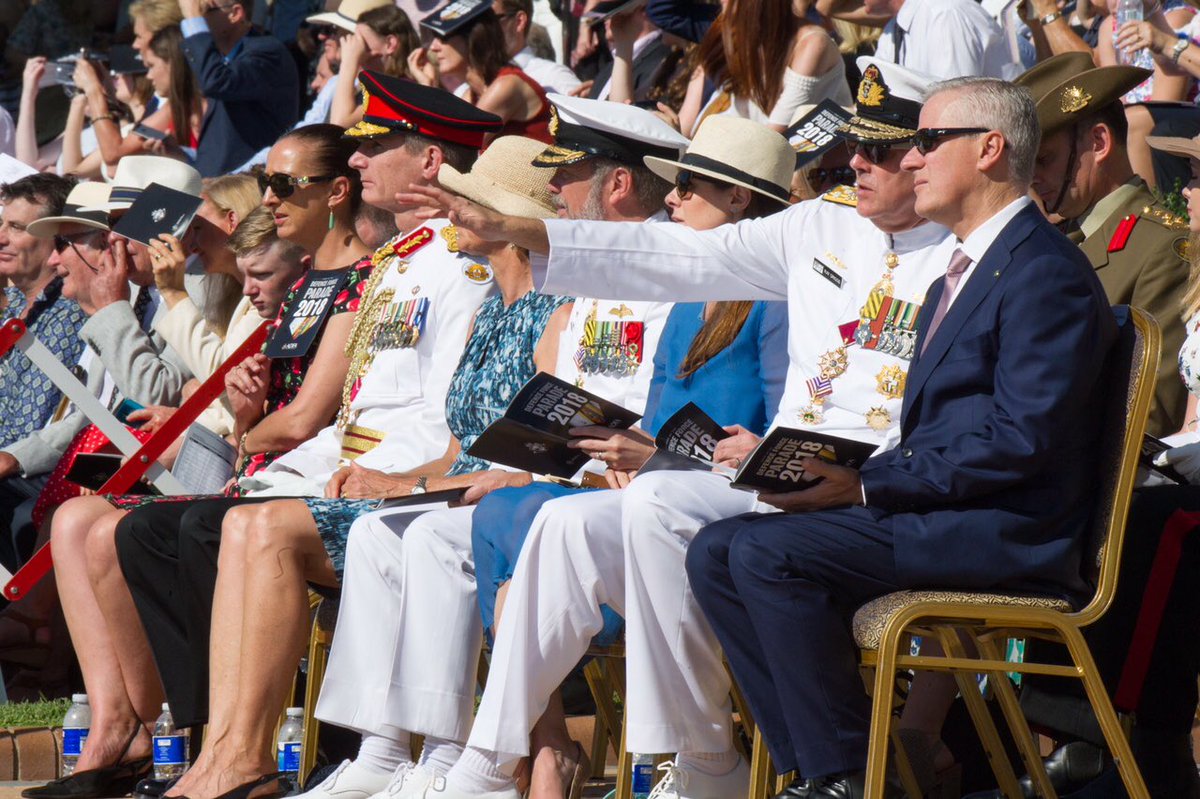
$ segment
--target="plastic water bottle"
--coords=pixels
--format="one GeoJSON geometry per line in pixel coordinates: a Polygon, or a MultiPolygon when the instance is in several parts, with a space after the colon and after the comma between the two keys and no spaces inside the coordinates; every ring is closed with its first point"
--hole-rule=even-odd
{"type": "Polygon", "coordinates": [[[653,754],[641,754],[633,753],[632,758],[632,793],[633,799],[647,799],[653,788],[655,763],[653,754]]]}
{"type": "Polygon", "coordinates": [[[91,717],[87,694],[75,694],[71,697],[72,703],[63,720],[62,741],[61,776],[68,776],[73,774],[89,732],[91,717]]]}
{"type": "Polygon", "coordinates": [[[297,707],[291,707],[286,710],[286,719],[280,729],[277,741],[277,770],[294,779],[297,778],[300,766],[301,749],[303,736],[303,708],[297,707]]]}
{"type": "MultiPolygon", "coordinates": [[[[1115,15],[1115,27],[1119,30],[1122,25],[1128,22],[1139,22],[1144,20],[1144,0],[1119,0],[1115,15]]],[[[1120,62],[1124,64],[1133,64],[1136,59],[1136,53],[1121,50],[1118,54],[1120,62]]]]}
{"type": "Polygon", "coordinates": [[[154,779],[167,781],[177,779],[187,770],[188,730],[177,730],[168,703],[162,703],[162,712],[156,721],[153,738],[153,757],[154,779]]]}

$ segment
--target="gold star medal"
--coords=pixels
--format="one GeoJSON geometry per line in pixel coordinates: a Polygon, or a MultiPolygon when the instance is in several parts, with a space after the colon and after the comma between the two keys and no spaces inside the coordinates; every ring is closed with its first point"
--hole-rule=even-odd
{"type": "Polygon", "coordinates": [[[866,422],[871,429],[880,432],[886,431],[892,424],[890,413],[884,407],[872,407],[865,415],[866,422]]]}
{"type": "Polygon", "coordinates": [[[906,379],[906,372],[899,365],[892,365],[883,367],[876,377],[877,383],[877,391],[888,399],[899,399],[903,397],[906,379]]]}
{"type": "Polygon", "coordinates": [[[818,358],[819,375],[826,380],[832,380],[843,374],[848,369],[848,357],[845,346],[824,353],[818,358]]]}

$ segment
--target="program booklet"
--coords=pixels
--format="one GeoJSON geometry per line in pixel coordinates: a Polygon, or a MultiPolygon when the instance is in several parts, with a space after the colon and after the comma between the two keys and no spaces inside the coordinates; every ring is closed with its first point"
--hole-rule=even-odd
{"type": "Polygon", "coordinates": [[[234,473],[238,456],[237,448],[223,438],[200,424],[192,424],[187,429],[171,472],[190,493],[200,495],[220,494],[234,473]]]}
{"type": "Polygon", "coordinates": [[[294,300],[287,308],[285,315],[268,341],[264,351],[268,358],[301,357],[310,349],[322,327],[322,323],[330,311],[349,275],[350,268],[333,270],[310,271],[306,273],[304,285],[294,300]]]}
{"type": "MultiPolygon", "coordinates": [[[[107,453],[77,453],[65,477],[67,480],[92,491],[99,491],[119,470],[125,459],[123,455],[107,453]]],[[[144,480],[139,480],[124,493],[131,495],[161,494],[159,490],[144,480]]]]}
{"type": "Polygon", "coordinates": [[[194,218],[203,201],[202,198],[152,182],[137,198],[113,228],[113,232],[125,238],[146,244],[164,233],[169,233],[178,239],[182,237],[194,218]]]}
{"type": "Polygon", "coordinates": [[[803,490],[812,486],[824,479],[806,474],[805,465],[809,458],[818,457],[829,463],[858,469],[876,449],[876,445],[800,429],[776,427],[760,443],[739,468],[731,484],[734,488],[767,493],[780,493],[803,490]]]}
{"type": "Polygon", "coordinates": [[[850,122],[851,114],[831,100],[825,99],[783,133],[797,154],[797,169],[821,158],[825,153],[845,139],[840,130],[850,122]]]}
{"type": "Polygon", "coordinates": [[[656,451],[638,471],[639,473],[664,470],[687,471],[707,471],[714,470],[713,456],[718,442],[731,435],[694,403],[689,402],[664,422],[655,438],[656,451]]]}
{"type": "Polygon", "coordinates": [[[571,477],[591,458],[586,452],[567,446],[574,437],[569,434],[569,429],[587,426],[601,426],[613,429],[627,429],[640,419],[640,415],[546,373],[538,373],[518,392],[501,418],[490,424],[468,450],[469,455],[517,469],[566,479],[571,477]]]}

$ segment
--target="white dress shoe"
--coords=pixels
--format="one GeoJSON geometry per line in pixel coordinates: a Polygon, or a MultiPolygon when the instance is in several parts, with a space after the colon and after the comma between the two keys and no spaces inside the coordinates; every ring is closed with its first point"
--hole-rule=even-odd
{"type": "Polygon", "coordinates": [[[427,787],[423,795],[423,799],[521,799],[521,796],[513,786],[502,790],[477,793],[469,793],[461,791],[448,785],[444,777],[439,776],[427,787]]]}
{"type": "Polygon", "coordinates": [[[390,779],[390,775],[373,772],[355,766],[351,760],[345,760],[324,780],[311,790],[299,795],[296,799],[368,799],[386,788],[390,779]]]}
{"type": "Polygon", "coordinates": [[[441,772],[430,767],[420,766],[407,762],[400,765],[393,774],[390,781],[384,790],[374,795],[371,799],[419,799],[425,791],[436,779],[443,776],[441,772]]]}
{"type": "Polygon", "coordinates": [[[746,799],[749,785],[749,767],[744,759],[739,758],[738,764],[730,771],[724,775],[714,776],[690,769],[678,767],[674,761],[663,762],[658,769],[666,773],[649,795],[649,799],[746,799]]]}

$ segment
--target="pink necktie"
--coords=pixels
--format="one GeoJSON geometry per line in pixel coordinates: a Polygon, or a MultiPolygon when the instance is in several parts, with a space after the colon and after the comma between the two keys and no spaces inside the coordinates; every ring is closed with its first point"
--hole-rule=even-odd
{"type": "Polygon", "coordinates": [[[923,354],[933,336],[942,322],[947,313],[950,303],[953,298],[960,279],[972,262],[971,258],[960,249],[955,249],[946,273],[942,293],[933,318],[922,344],[921,354],[923,354]]]}

